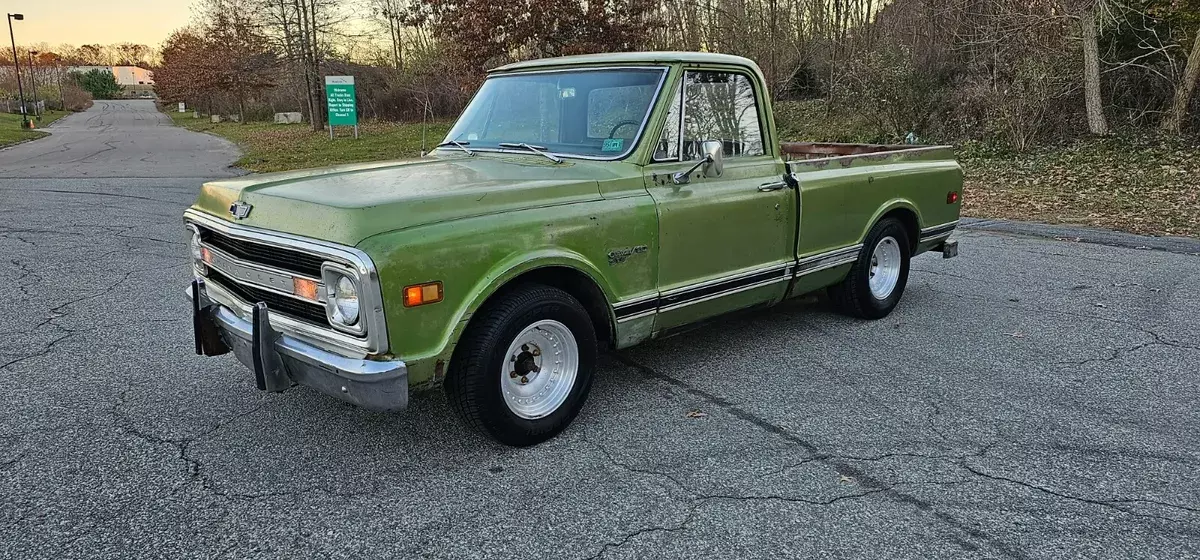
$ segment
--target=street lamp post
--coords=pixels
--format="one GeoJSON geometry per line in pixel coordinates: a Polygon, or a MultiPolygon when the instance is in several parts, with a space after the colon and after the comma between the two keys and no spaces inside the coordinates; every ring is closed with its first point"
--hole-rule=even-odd
{"type": "Polygon", "coordinates": [[[36,76],[36,70],[34,58],[40,51],[28,51],[29,64],[27,68],[30,74],[31,88],[31,95],[33,102],[33,109],[36,117],[40,117],[41,113],[38,108],[36,76]]]}
{"type": "Polygon", "coordinates": [[[10,30],[10,40],[12,43],[12,50],[18,86],[19,100],[21,106],[22,120],[22,126],[27,128],[29,125],[29,118],[27,113],[20,74],[19,61],[15,44],[15,37],[13,33],[12,20],[21,21],[24,19],[23,14],[7,14],[9,30],[10,30]]]}

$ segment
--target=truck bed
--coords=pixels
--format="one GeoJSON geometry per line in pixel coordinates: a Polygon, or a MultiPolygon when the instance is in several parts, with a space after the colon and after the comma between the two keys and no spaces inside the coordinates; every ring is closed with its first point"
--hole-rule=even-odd
{"type": "Polygon", "coordinates": [[[888,152],[915,150],[923,148],[937,148],[941,146],[902,144],[864,144],[817,142],[781,142],[781,150],[786,157],[792,160],[817,159],[888,152]]]}

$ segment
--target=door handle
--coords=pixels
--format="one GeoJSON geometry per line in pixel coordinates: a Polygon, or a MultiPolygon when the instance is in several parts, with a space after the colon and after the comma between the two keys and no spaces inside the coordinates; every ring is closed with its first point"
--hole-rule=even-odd
{"type": "Polygon", "coordinates": [[[759,186],[758,191],[761,192],[770,192],[780,190],[786,188],[787,186],[786,182],[780,181],[776,182],[766,183],[759,186]]]}

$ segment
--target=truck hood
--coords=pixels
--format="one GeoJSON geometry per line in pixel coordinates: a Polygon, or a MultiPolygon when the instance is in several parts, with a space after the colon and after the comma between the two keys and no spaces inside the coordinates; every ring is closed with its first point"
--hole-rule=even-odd
{"type": "Polygon", "coordinates": [[[347,165],[318,169],[266,174],[205,183],[194,208],[230,222],[353,246],[372,235],[442,221],[530,208],[574,203],[600,199],[598,181],[615,177],[614,167],[628,165],[572,160],[559,165],[536,156],[493,154],[429,157],[413,160],[347,165]],[[236,200],[252,205],[249,215],[238,221],[231,216],[230,207],[236,200]]]}

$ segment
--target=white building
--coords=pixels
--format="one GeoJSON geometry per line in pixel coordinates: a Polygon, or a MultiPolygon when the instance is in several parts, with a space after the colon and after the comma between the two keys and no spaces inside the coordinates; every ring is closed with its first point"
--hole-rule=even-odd
{"type": "Polygon", "coordinates": [[[68,72],[74,72],[85,73],[94,70],[102,70],[111,72],[114,76],[118,85],[125,86],[154,86],[153,72],[136,66],[74,66],[66,68],[68,72]]]}
{"type": "Polygon", "coordinates": [[[112,73],[118,85],[122,87],[124,97],[133,98],[155,98],[154,89],[153,71],[134,66],[75,66],[66,68],[67,72],[76,73],[84,73],[95,70],[107,71],[112,73]]]}

